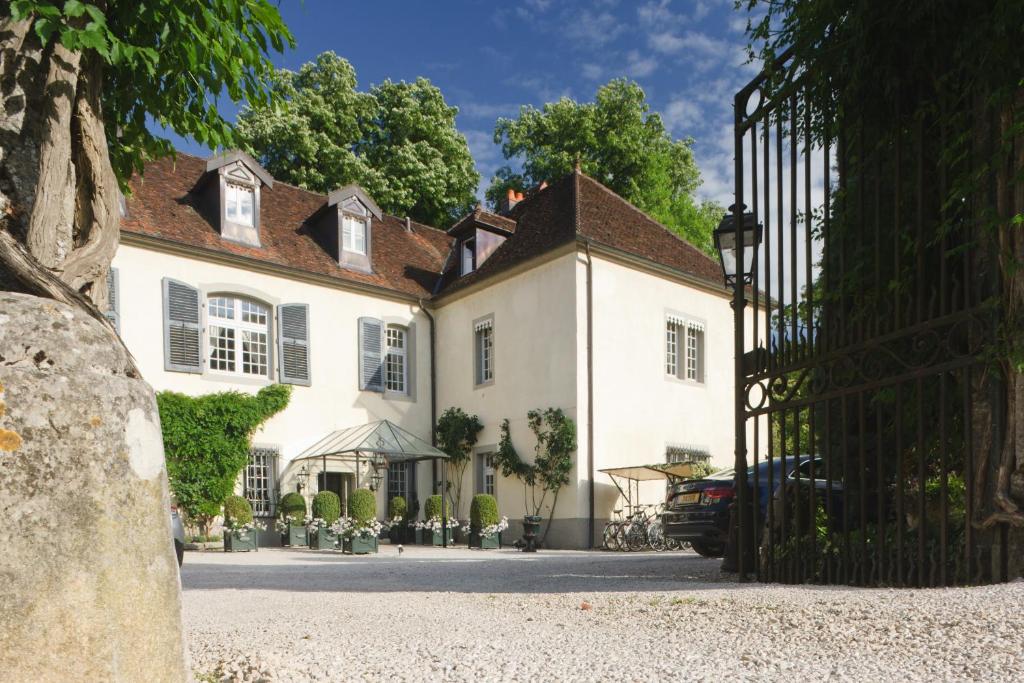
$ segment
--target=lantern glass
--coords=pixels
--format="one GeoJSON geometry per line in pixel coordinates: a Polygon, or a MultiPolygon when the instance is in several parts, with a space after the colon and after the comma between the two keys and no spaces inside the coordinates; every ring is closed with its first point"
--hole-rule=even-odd
{"type": "Polygon", "coordinates": [[[737,249],[734,213],[729,213],[722,220],[713,235],[715,244],[719,254],[725,280],[728,285],[736,284],[737,278],[744,283],[750,283],[752,279],[754,263],[757,247],[761,239],[762,227],[756,224],[752,213],[744,213],[741,234],[741,245],[737,249]]]}

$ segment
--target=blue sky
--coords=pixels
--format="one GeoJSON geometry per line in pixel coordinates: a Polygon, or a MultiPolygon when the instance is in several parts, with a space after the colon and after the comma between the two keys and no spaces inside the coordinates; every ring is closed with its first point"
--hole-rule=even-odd
{"type": "MultiPolygon", "coordinates": [[[[421,1],[378,0],[343,4],[326,0],[281,0],[281,12],[296,38],[297,48],[273,59],[278,66],[296,69],[322,51],[333,50],[354,64],[362,91],[386,79],[407,81],[423,75],[440,87],[449,103],[459,107],[458,127],[467,138],[485,188],[495,169],[504,163],[499,147],[493,144],[493,125],[498,116],[514,116],[522,104],[541,105],[565,95],[581,101],[592,100],[597,87],[614,77],[629,77],[642,85],[654,110],[660,112],[674,137],[694,137],[696,156],[705,180],[698,195],[729,205],[732,188],[732,100],[734,93],[755,75],[757,66],[745,63],[745,13],[733,10],[733,0],[591,0],[522,0],[498,3],[467,0],[421,1]]],[[[204,155],[210,152],[193,142],[171,136],[180,150],[204,155]]],[[[223,102],[221,112],[232,121],[238,109],[229,102],[223,102]]]]}

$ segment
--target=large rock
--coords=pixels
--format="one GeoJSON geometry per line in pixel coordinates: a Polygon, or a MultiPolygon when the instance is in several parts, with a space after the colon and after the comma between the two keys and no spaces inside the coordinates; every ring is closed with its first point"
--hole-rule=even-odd
{"type": "Polygon", "coordinates": [[[0,293],[0,679],[14,681],[183,681],[186,675],[180,608],[180,585],[170,528],[168,494],[158,413],[152,388],[133,373],[129,355],[105,327],[80,310],[29,295],[0,293]]]}

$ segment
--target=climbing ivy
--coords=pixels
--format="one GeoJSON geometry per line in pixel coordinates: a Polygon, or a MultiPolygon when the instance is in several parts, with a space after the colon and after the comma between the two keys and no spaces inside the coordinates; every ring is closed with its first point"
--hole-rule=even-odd
{"type": "Polygon", "coordinates": [[[198,523],[205,535],[212,520],[219,514],[222,504],[233,492],[238,476],[247,463],[252,435],[260,425],[287,406],[291,393],[291,386],[275,384],[261,389],[255,396],[233,391],[194,396],[167,391],[157,394],[170,487],[180,508],[188,520],[198,523]]]}

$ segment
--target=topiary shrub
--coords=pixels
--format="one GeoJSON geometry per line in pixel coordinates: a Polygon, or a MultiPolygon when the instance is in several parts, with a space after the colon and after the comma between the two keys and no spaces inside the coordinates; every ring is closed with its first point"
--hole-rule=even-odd
{"type": "Polygon", "coordinates": [[[227,498],[224,503],[224,516],[225,526],[238,526],[253,523],[253,513],[252,508],[248,500],[241,496],[233,495],[227,498]]]}
{"type": "MultiPolygon", "coordinates": [[[[435,518],[440,519],[441,515],[441,495],[433,495],[427,498],[424,508],[424,513],[425,519],[429,520],[435,518]]],[[[451,505],[450,501],[446,501],[445,510],[447,519],[451,519],[451,505]]]]}
{"type": "Polygon", "coordinates": [[[330,525],[337,521],[341,515],[341,501],[336,493],[329,491],[322,491],[317,493],[312,502],[312,513],[313,517],[323,520],[326,524],[330,525]]]}
{"type": "Polygon", "coordinates": [[[394,496],[389,503],[389,519],[393,519],[397,518],[406,519],[408,512],[408,506],[405,498],[401,496],[394,496]]]}
{"type": "Polygon", "coordinates": [[[367,489],[357,489],[348,497],[348,509],[347,513],[349,517],[358,523],[366,523],[376,518],[376,498],[373,492],[367,489]]]}
{"type": "Polygon", "coordinates": [[[295,492],[290,492],[281,497],[278,507],[279,513],[282,519],[290,519],[293,523],[300,524],[302,523],[307,513],[306,503],[304,498],[299,494],[295,492]]]}
{"type": "Polygon", "coordinates": [[[500,521],[497,502],[494,496],[487,494],[476,494],[472,500],[470,510],[470,519],[472,528],[478,530],[496,524],[500,521]]]}

